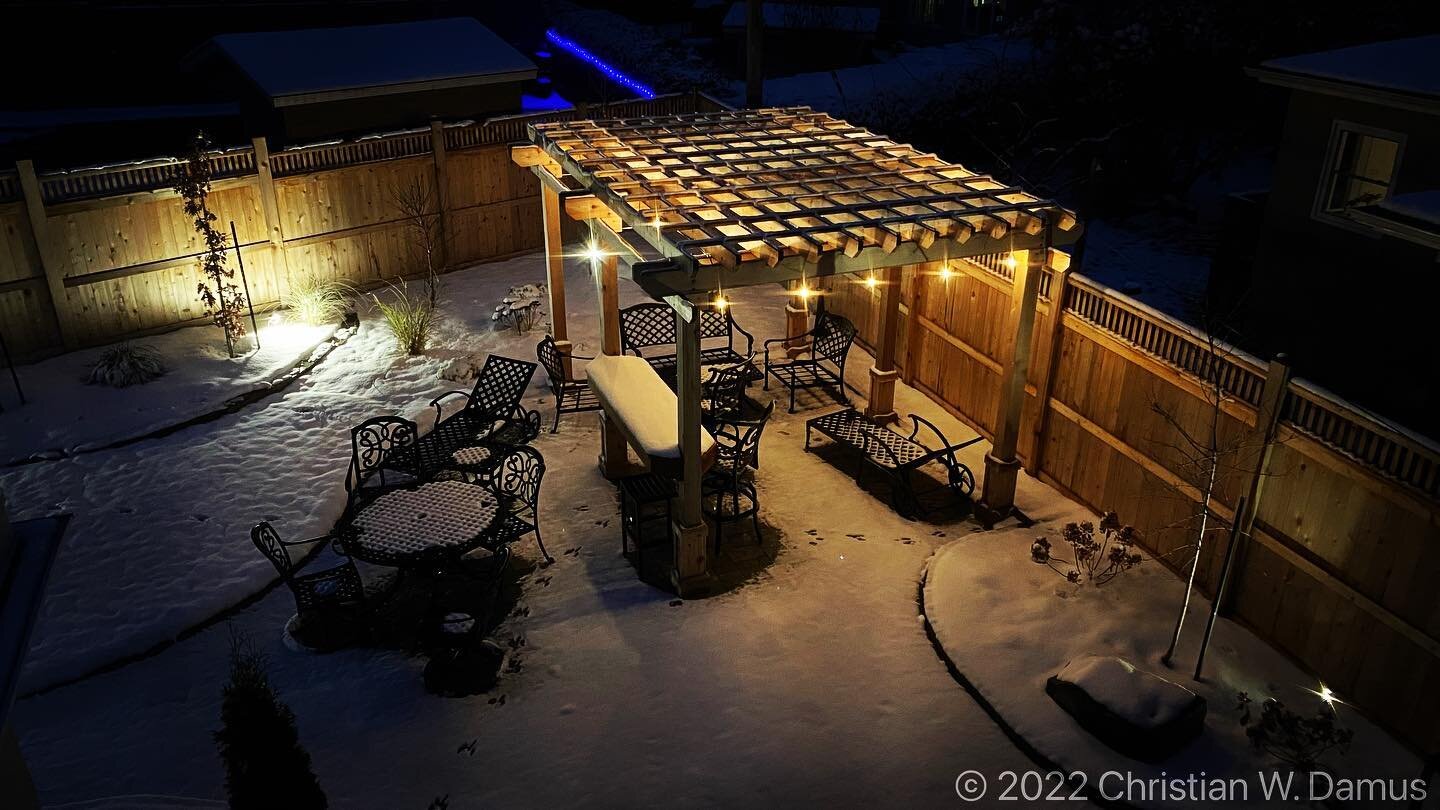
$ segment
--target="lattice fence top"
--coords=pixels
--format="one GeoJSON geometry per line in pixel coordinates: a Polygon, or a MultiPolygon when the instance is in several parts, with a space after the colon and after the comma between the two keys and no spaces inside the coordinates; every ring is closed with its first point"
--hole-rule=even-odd
{"type": "Polygon", "coordinates": [[[531,138],[607,203],[642,236],[701,265],[732,265],[757,260],[773,266],[785,257],[800,255],[813,262],[820,253],[840,251],[853,258],[866,248],[878,247],[888,253],[907,241],[928,248],[940,238],[964,242],[978,233],[998,240],[1013,232],[1039,234],[1049,224],[1055,233],[1075,230],[1074,214],[1015,187],[822,113],[799,107],[535,124],[531,138]]]}

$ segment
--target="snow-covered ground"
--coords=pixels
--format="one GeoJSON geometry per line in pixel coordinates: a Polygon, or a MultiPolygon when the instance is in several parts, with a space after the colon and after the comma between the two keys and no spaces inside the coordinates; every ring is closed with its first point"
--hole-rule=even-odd
{"type": "Polygon", "coordinates": [[[222,332],[212,326],[191,327],[131,341],[157,350],[169,370],[161,377],[147,384],[118,388],[85,384],[90,368],[108,347],[80,350],[16,368],[28,402],[20,406],[7,378],[0,387],[0,401],[6,408],[0,415],[0,463],[49,451],[67,451],[139,435],[212,411],[230,398],[254,389],[301,358],[335,328],[268,322],[261,329],[261,350],[249,351],[247,339],[241,339],[239,356],[232,359],[227,355],[222,332]]]}
{"type": "MultiPolygon", "coordinates": [[[[707,600],[681,602],[639,581],[619,552],[616,495],[597,470],[598,435],[593,414],[568,415],[535,443],[548,460],[540,519],[558,563],[529,576],[518,614],[501,627],[500,641],[520,637],[519,666],[488,698],[444,699],[424,694],[421,661],[397,653],[356,650],[321,656],[291,652],[279,639],[294,602],[282,588],[231,620],[271,655],[275,685],[298,714],[302,734],[333,807],[420,807],[447,793],[453,807],[643,806],[732,807],[740,804],[954,806],[953,779],[965,768],[1020,769],[1028,762],[946,672],[920,623],[916,596],[925,561],[937,546],[974,528],[958,516],[939,526],[904,521],[819,454],[805,454],[803,420],[816,411],[781,412],[765,433],[759,482],[764,522],[780,534],[775,559],[746,585],[707,600]]],[[[211,744],[230,635],[223,625],[198,634],[161,654],[18,703],[13,718],[45,802],[51,805],[130,793],[221,798],[223,775],[211,744]]],[[[240,417],[200,427],[188,442],[216,446],[296,417],[299,407],[323,408],[327,418],[259,446],[244,441],[234,460],[251,451],[267,475],[243,481],[245,505],[233,509],[199,490],[205,510],[226,512],[229,530],[192,538],[162,521],[152,538],[186,560],[158,584],[191,615],[202,615],[192,596],[235,565],[260,569],[225,583],[230,599],[263,578],[264,566],[243,532],[256,517],[285,511],[278,524],[286,534],[320,530],[338,505],[347,425],[381,409],[415,412],[449,384],[436,376],[458,345],[421,360],[400,360],[378,353],[370,323],[295,394],[285,395],[262,424],[240,417]]],[[[150,613],[124,601],[151,586],[145,567],[109,570],[72,561],[57,573],[40,665],[52,673],[64,662],[54,632],[67,622],[60,609],[87,587],[106,591],[111,614],[126,617],[136,643],[150,613]],[[106,587],[105,574],[129,586],[106,587]]],[[[454,330],[488,317],[491,301],[518,280],[538,280],[543,264],[532,256],[446,276],[454,330]]],[[[759,338],[781,334],[784,296],[778,287],[734,291],[736,318],[759,338]]],[[[593,285],[584,268],[571,268],[568,292],[576,352],[592,354],[597,344],[593,285]]],[[[899,408],[925,414],[957,441],[974,434],[914,390],[900,390],[899,408]]],[[[179,443],[152,450],[194,474],[235,475],[238,466],[211,469],[179,443]]],[[[161,555],[128,536],[91,524],[72,530],[71,541],[93,532],[153,563],[161,555]]],[[[521,357],[537,336],[517,340],[481,330],[463,350],[484,344],[521,357]]],[[[101,641],[85,622],[72,623],[76,644],[101,641]]],[[[851,384],[863,387],[868,363],[857,350],[851,384]]],[[[754,553],[747,532],[726,542],[740,556],[754,553]]],[[[147,635],[162,635],[185,623],[177,613],[147,635]]],[[[548,413],[548,398],[536,387],[528,402],[548,413]]],[[[143,478],[124,482],[142,493],[161,483],[143,478]]],[[[1021,497],[1057,497],[1028,482],[1021,497]]],[[[967,449],[966,461],[979,470],[983,447],[967,449]]],[[[622,304],[640,295],[625,283],[622,304]]],[[[528,541],[520,553],[539,556],[528,541]]]]}
{"type": "MultiPolygon", "coordinates": [[[[249,542],[248,531],[258,520],[270,520],[285,537],[314,536],[329,530],[344,506],[343,482],[350,451],[348,428],[373,415],[400,412],[429,424],[428,403],[442,392],[470,384],[440,378],[457,358],[482,358],[490,350],[530,359],[539,335],[492,331],[491,312],[514,283],[544,280],[543,258],[531,255],[444,276],[445,315],[431,350],[422,358],[399,355],[378,318],[362,307],[360,331],[300,381],[282,393],[215,422],[123,448],[4,470],[0,478],[15,519],[62,511],[75,515],[56,563],[21,690],[41,688],[154,646],[249,596],[274,577],[274,571],[249,542]]],[[[578,311],[580,328],[595,320],[591,307],[578,311]]],[[[533,383],[536,396],[543,384],[543,371],[533,383]]],[[[628,300],[640,300],[639,290],[627,289],[628,300]]],[[[577,352],[593,354],[596,347],[577,346],[577,352]]],[[[577,282],[580,296],[593,285],[577,282]]]]}
{"type": "MultiPolygon", "coordinates": [[[[1250,802],[1233,802],[1235,806],[1267,806],[1257,774],[1289,771],[1252,748],[1239,721],[1237,693],[1244,691],[1254,700],[1253,713],[1258,720],[1260,701],[1273,696],[1306,717],[1327,707],[1317,694],[1323,686],[1245,629],[1226,619],[1219,619],[1205,661],[1205,681],[1195,682],[1191,677],[1210,604],[1200,595],[1193,600],[1173,670],[1159,661],[1169,643],[1185,588],[1178,578],[1151,559],[1100,588],[1076,589],[1053,571],[1029,560],[1032,539],[1045,534],[1060,549],[1058,526],[1069,520],[1096,520],[1076,505],[1055,501],[1036,527],[991,532],[980,542],[958,542],[941,549],[929,566],[925,589],[925,613],[950,659],[1006,721],[1042,754],[1065,769],[1086,774],[1091,788],[1113,797],[1126,789],[1119,781],[1098,782],[1109,771],[1128,773],[1145,780],[1201,774],[1220,779],[1240,778],[1247,782],[1250,802]],[[1202,736],[1165,762],[1150,765],[1122,756],[1090,736],[1045,693],[1046,680],[1068,662],[1086,655],[1116,655],[1149,672],[1186,687],[1208,700],[1208,712],[1202,736]]],[[[1420,771],[1420,761],[1348,705],[1333,706],[1340,725],[1356,732],[1348,754],[1333,753],[1322,758],[1338,778],[1412,780],[1420,771]]],[[[1142,801],[1132,792],[1132,805],[1157,808],[1210,807],[1215,803],[1168,797],[1163,801],[1142,801]]],[[[1305,789],[1305,777],[1296,776],[1295,790],[1305,789]]]]}

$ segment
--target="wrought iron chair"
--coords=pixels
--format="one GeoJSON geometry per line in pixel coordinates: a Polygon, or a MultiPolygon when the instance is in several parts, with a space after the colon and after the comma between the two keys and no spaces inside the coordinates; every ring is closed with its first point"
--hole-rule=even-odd
{"type": "MultiPolygon", "coordinates": [[[[672,387],[675,380],[677,335],[674,310],[666,303],[651,302],[634,305],[619,311],[622,351],[644,358],[672,387]],[[653,349],[662,349],[657,354],[653,349]]],[[[700,314],[699,337],[701,342],[700,365],[723,365],[744,362],[753,355],[753,336],[736,323],[731,308],[701,304],[695,307],[700,314]],[[739,347],[738,338],[744,339],[743,352],[739,347]]],[[[760,373],[751,366],[750,379],[759,379],[760,373]]]]}
{"type": "Polygon", "coordinates": [[[330,542],[332,538],[328,536],[300,541],[284,541],[269,522],[261,522],[251,529],[252,542],[272,563],[294,595],[298,613],[303,615],[329,606],[355,610],[362,615],[368,613],[364,583],[353,561],[346,557],[340,565],[307,573],[300,573],[302,565],[291,556],[290,548],[330,542]]]}
{"type": "Polygon", "coordinates": [[[800,336],[772,339],[764,341],[765,359],[765,387],[768,391],[771,376],[789,390],[789,412],[794,413],[796,390],[833,386],[841,403],[848,405],[850,401],[845,388],[844,375],[846,360],[856,334],[856,327],[845,317],[822,311],[813,329],[800,336]],[[769,351],[772,345],[792,342],[798,339],[809,339],[809,344],[803,355],[789,361],[774,363],[770,362],[769,351]]]}
{"type": "Polygon", "coordinates": [[[348,500],[347,508],[352,509],[390,489],[416,483],[425,477],[422,467],[417,425],[413,421],[397,416],[380,416],[366,420],[352,429],[352,454],[345,483],[348,500]]]}
{"type": "MultiPolygon", "coordinates": [[[[558,349],[553,338],[547,335],[537,345],[537,357],[547,373],[551,391],[555,398],[556,410],[551,433],[557,432],[561,414],[600,410],[600,403],[590,388],[587,379],[572,377],[566,373],[565,358],[558,349]]],[[[570,354],[570,360],[590,360],[594,357],[570,354]]]]}
{"type": "Polygon", "coordinates": [[[716,546],[718,550],[723,538],[723,524],[749,518],[752,522],[757,544],[762,541],[758,519],[759,506],[758,492],[751,473],[758,465],[758,451],[762,432],[775,408],[772,400],[755,419],[723,418],[713,420],[711,430],[717,444],[715,461],[702,481],[702,506],[706,515],[716,522],[716,546]]]}
{"type": "Polygon", "coordinates": [[[709,368],[707,378],[701,383],[701,409],[706,418],[711,419],[744,415],[750,404],[745,392],[754,369],[752,359],[748,357],[734,364],[709,368]]]}
{"type": "Polygon", "coordinates": [[[488,356],[471,392],[448,391],[430,403],[435,410],[435,424],[430,436],[434,436],[443,448],[458,448],[483,438],[492,437],[515,444],[523,444],[539,436],[540,415],[523,407],[521,401],[537,367],[535,363],[492,354],[488,356]],[[444,417],[442,402],[456,396],[465,398],[464,408],[448,417],[444,417]]]}
{"type": "Polygon", "coordinates": [[[503,512],[494,531],[494,550],[505,547],[527,534],[533,533],[542,555],[547,563],[554,561],[544,546],[538,519],[540,490],[546,466],[542,454],[532,447],[522,445],[510,448],[488,474],[488,482],[500,496],[503,512]]]}

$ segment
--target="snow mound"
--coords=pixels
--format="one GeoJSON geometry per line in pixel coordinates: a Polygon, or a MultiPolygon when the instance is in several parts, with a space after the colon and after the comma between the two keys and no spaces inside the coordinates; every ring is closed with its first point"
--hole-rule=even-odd
{"type": "Polygon", "coordinates": [[[1134,665],[1118,657],[1089,655],[1070,660],[1054,677],[1062,682],[1073,684],[1111,712],[1134,726],[1142,728],[1157,728],[1173,722],[1189,710],[1198,696],[1190,690],[1154,674],[1139,669],[1134,665]]]}

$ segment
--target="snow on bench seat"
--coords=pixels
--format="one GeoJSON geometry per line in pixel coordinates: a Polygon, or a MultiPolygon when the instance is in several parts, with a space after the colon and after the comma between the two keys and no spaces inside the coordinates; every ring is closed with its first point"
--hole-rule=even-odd
{"type": "MultiPolygon", "coordinates": [[[[633,356],[612,356],[602,355],[591,361],[586,368],[589,383],[610,419],[614,421],[643,459],[680,460],[677,397],[645,359],[633,356]]],[[[701,431],[702,460],[713,457],[715,443],[713,437],[702,426],[701,431]]]]}

